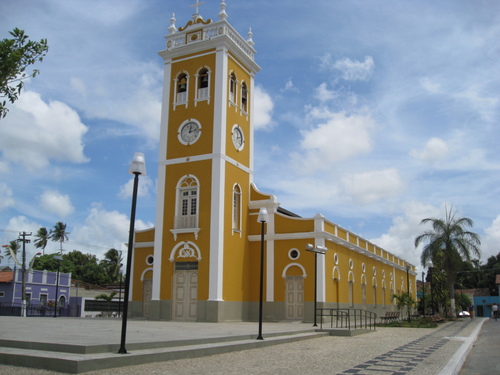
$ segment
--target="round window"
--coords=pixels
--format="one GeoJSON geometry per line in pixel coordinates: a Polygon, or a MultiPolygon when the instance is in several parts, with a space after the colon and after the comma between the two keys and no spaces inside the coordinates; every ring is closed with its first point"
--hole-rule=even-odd
{"type": "Polygon", "coordinates": [[[148,265],[152,265],[154,261],[154,257],[151,255],[146,258],[146,262],[148,265]]]}
{"type": "Polygon", "coordinates": [[[296,249],[291,249],[288,254],[290,259],[293,260],[295,260],[299,258],[300,254],[298,250],[296,249]]]}

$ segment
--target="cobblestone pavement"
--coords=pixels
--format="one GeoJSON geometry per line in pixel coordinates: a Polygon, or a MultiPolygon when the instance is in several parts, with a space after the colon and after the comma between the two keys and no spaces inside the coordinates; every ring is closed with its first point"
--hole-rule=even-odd
{"type": "MultiPolygon", "coordinates": [[[[353,337],[339,337],[329,336],[309,340],[229,353],[213,355],[205,357],[144,364],[105,370],[94,371],[91,375],[156,374],[174,375],[192,373],[199,375],[270,374],[274,375],[353,374],[377,375],[392,374],[425,375],[439,374],[448,375],[452,372],[442,373],[443,369],[450,361],[479,324],[480,319],[471,320],[467,319],[443,324],[437,329],[379,328],[374,332],[353,337]]],[[[17,375],[55,375],[60,373],[44,370],[0,365],[0,374],[17,375]]]]}

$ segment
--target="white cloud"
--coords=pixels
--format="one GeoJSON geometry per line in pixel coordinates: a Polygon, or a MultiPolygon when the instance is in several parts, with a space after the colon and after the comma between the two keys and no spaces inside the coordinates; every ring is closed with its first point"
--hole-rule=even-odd
{"type": "Polygon", "coordinates": [[[500,215],[498,215],[492,222],[490,226],[484,230],[486,235],[482,239],[482,244],[481,249],[482,255],[481,257],[484,262],[491,256],[496,256],[500,251],[500,215]]]}
{"type": "MultiPolygon", "coordinates": [[[[138,190],[138,196],[141,197],[148,196],[154,187],[154,183],[149,176],[139,177],[138,190]]],[[[121,186],[117,196],[123,199],[132,197],[133,190],[134,178],[132,178],[125,183],[125,184],[121,186]]]]}
{"type": "Polygon", "coordinates": [[[411,150],[411,156],[415,158],[420,159],[426,162],[433,163],[446,159],[449,153],[449,149],[447,144],[443,140],[439,138],[434,137],[427,141],[425,147],[421,150],[411,150]]]}
{"type": "Polygon", "coordinates": [[[4,182],[0,182],[0,211],[9,207],[10,207],[14,206],[15,202],[15,200],[11,197],[13,196],[13,192],[11,188],[5,183],[4,182]]]}
{"type": "Polygon", "coordinates": [[[67,195],[60,194],[58,191],[52,190],[47,190],[42,193],[39,198],[40,206],[43,209],[49,212],[54,213],[62,218],[64,218],[74,213],[75,209],[71,202],[70,197],[67,195]]]}
{"type": "Polygon", "coordinates": [[[363,204],[368,204],[376,202],[380,200],[390,198],[396,196],[403,189],[404,185],[400,177],[399,173],[396,169],[390,168],[390,169],[353,174],[347,174],[342,179],[342,183],[345,194],[352,196],[355,202],[363,204]]]}
{"type": "Polygon", "coordinates": [[[332,58],[330,54],[325,54],[321,59],[320,64],[321,68],[333,71],[339,71],[341,75],[341,78],[347,81],[366,81],[370,79],[374,71],[375,65],[373,57],[367,55],[363,61],[352,60],[346,57],[332,61],[332,58]]]}
{"type": "Polygon", "coordinates": [[[322,83],[317,87],[315,91],[315,98],[319,100],[320,102],[324,102],[329,101],[335,99],[339,96],[337,92],[332,90],[328,90],[327,85],[326,83],[322,83]]]}
{"type": "Polygon", "coordinates": [[[402,214],[393,218],[392,224],[387,233],[382,234],[381,236],[370,241],[417,266],[421,269],[420,256],[422,251],[421,247],[415,248],[414,241],[416,237],[428,228],[420,224],[421,220],[425,218],[442,216],[444,211],[443,207],[437,207],[419,202],[415,201],[411,201],[402,205],[402,214]]]}
{"type": "Polygon", "coordinates": [[[349,115],[344,112],[340,112],[336,113],[324,108],[315,107],[309,109],[308,118],[310,122],[319,122],[319,124],[310,130],[302,132],[303,139],[300,144],[301,153],[292,153],[291,158],[298,171],[303,174],[308,174],[313,173],[318,170],[329,170],[337,163],[346,159],[352,158],[358,155],[370,152],[372,148],[372,142],[370,132],[375,126],[374,120],[368,114],[355,114],[349,115]]]}
{"type": "Polygon", "coordinates": [[[424,89],[430,93],[439,93],[441,89],[441,85],[430,78],[429,77],[425,77],[421,79],[420,80],[420,84],[424,89]]]}
{"type": "Polygon", "coordinates": [[[285,85],[284,89],[281,90],[281,92],[293,92],[298,93],[299,91],[298,87],[295,86],[291,78],[289,78],[285,85]]]}
{"type": "MultiPolygon", "coordinates": [[[[90,212],[83,225],[74,227],[72,233],[70,240],[82,244],[92,245],[89,251],[95,254],[101,259],[105,249],[113,248],[126,250],[125,244],[128,240],[128,235],[130,220],[128,216],[117,211],[105,211],[100,204],[94,203],[91,208],[90,212]],[[98,246],[102,248],[101,250],[95,250],[98,246]]],[[[152,223],[136,220],[135,226],[135,230],[141,230],[153,227],[152,223]]],[[[83,249],[79,251],[85,252],[83,249]]]]}
{"type": "Polygon", "coordinates": [[[77,113],[65,104],[59,101],[52,101],[48,104],[42,100],[39,94],[29,91],[22,93],[19,99],[13,106],[6,118],[2,119],[2,126],[0,126],[0,149],[3,153],[3,157],[12,162],[23,164],[27,169],[32,170],[45,168],[53,160],[60,160],[75,163],[83,163],[88,161],[83,152],[84,146],[82,137],[89,129],[81,122],[77,113]]]}
{"type": "Polygon", "coordinates": [[[253,116],[254,126],[256,130],[262,129],[265,130],[269,130],[274,124],[272,120],[272,116],[273,112],[274,104],[270,95],[261,87],[256,85],[254,89],[254,95],[253,93],[254,103],[254,109],[253,116]]]}

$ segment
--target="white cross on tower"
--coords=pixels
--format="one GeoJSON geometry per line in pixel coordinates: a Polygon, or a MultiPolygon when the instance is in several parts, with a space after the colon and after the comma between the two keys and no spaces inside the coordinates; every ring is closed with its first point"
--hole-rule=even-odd
{"type": "Polygon", "coordinates": [[[199,12],[199,6],[204,4],[204,2],[201,2],[200,4],[199,0],[196,0],[196,4],[189,6],[192,7],[196,7],[196,11],[195,14],[198,14],[199,12]]]}

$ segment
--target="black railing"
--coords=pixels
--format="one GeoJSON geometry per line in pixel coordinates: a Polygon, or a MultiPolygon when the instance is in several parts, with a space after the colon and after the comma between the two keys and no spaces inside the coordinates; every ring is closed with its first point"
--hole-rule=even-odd
{"type": "Polygon", "coordinates": [[[319,308],[316,312],[320,322],[320,329],[323,329],[323,324],[328,322],[330,326],[329,328],[346,329],[363,329],[376,330],[376,322],[377,314],[373,312],[361,309],[348,309],[326,308],[319,308]]]}
{"type": "MultiPolygon", "coordinates": [[[[51,306],[31,305],[31,304],[26,306],[26,317],[54,317],[55,307],[51,306]]],[[[0,316],[21,316],[22,308],[22,304],[10,303],[0,303],[0,316]]],[[[72,316],[76,316],[74,312],[78,311],[79,306],[74,306],[69,305],[65,306],[58,306],[55,316],[68,317],[72,316]]]]}

